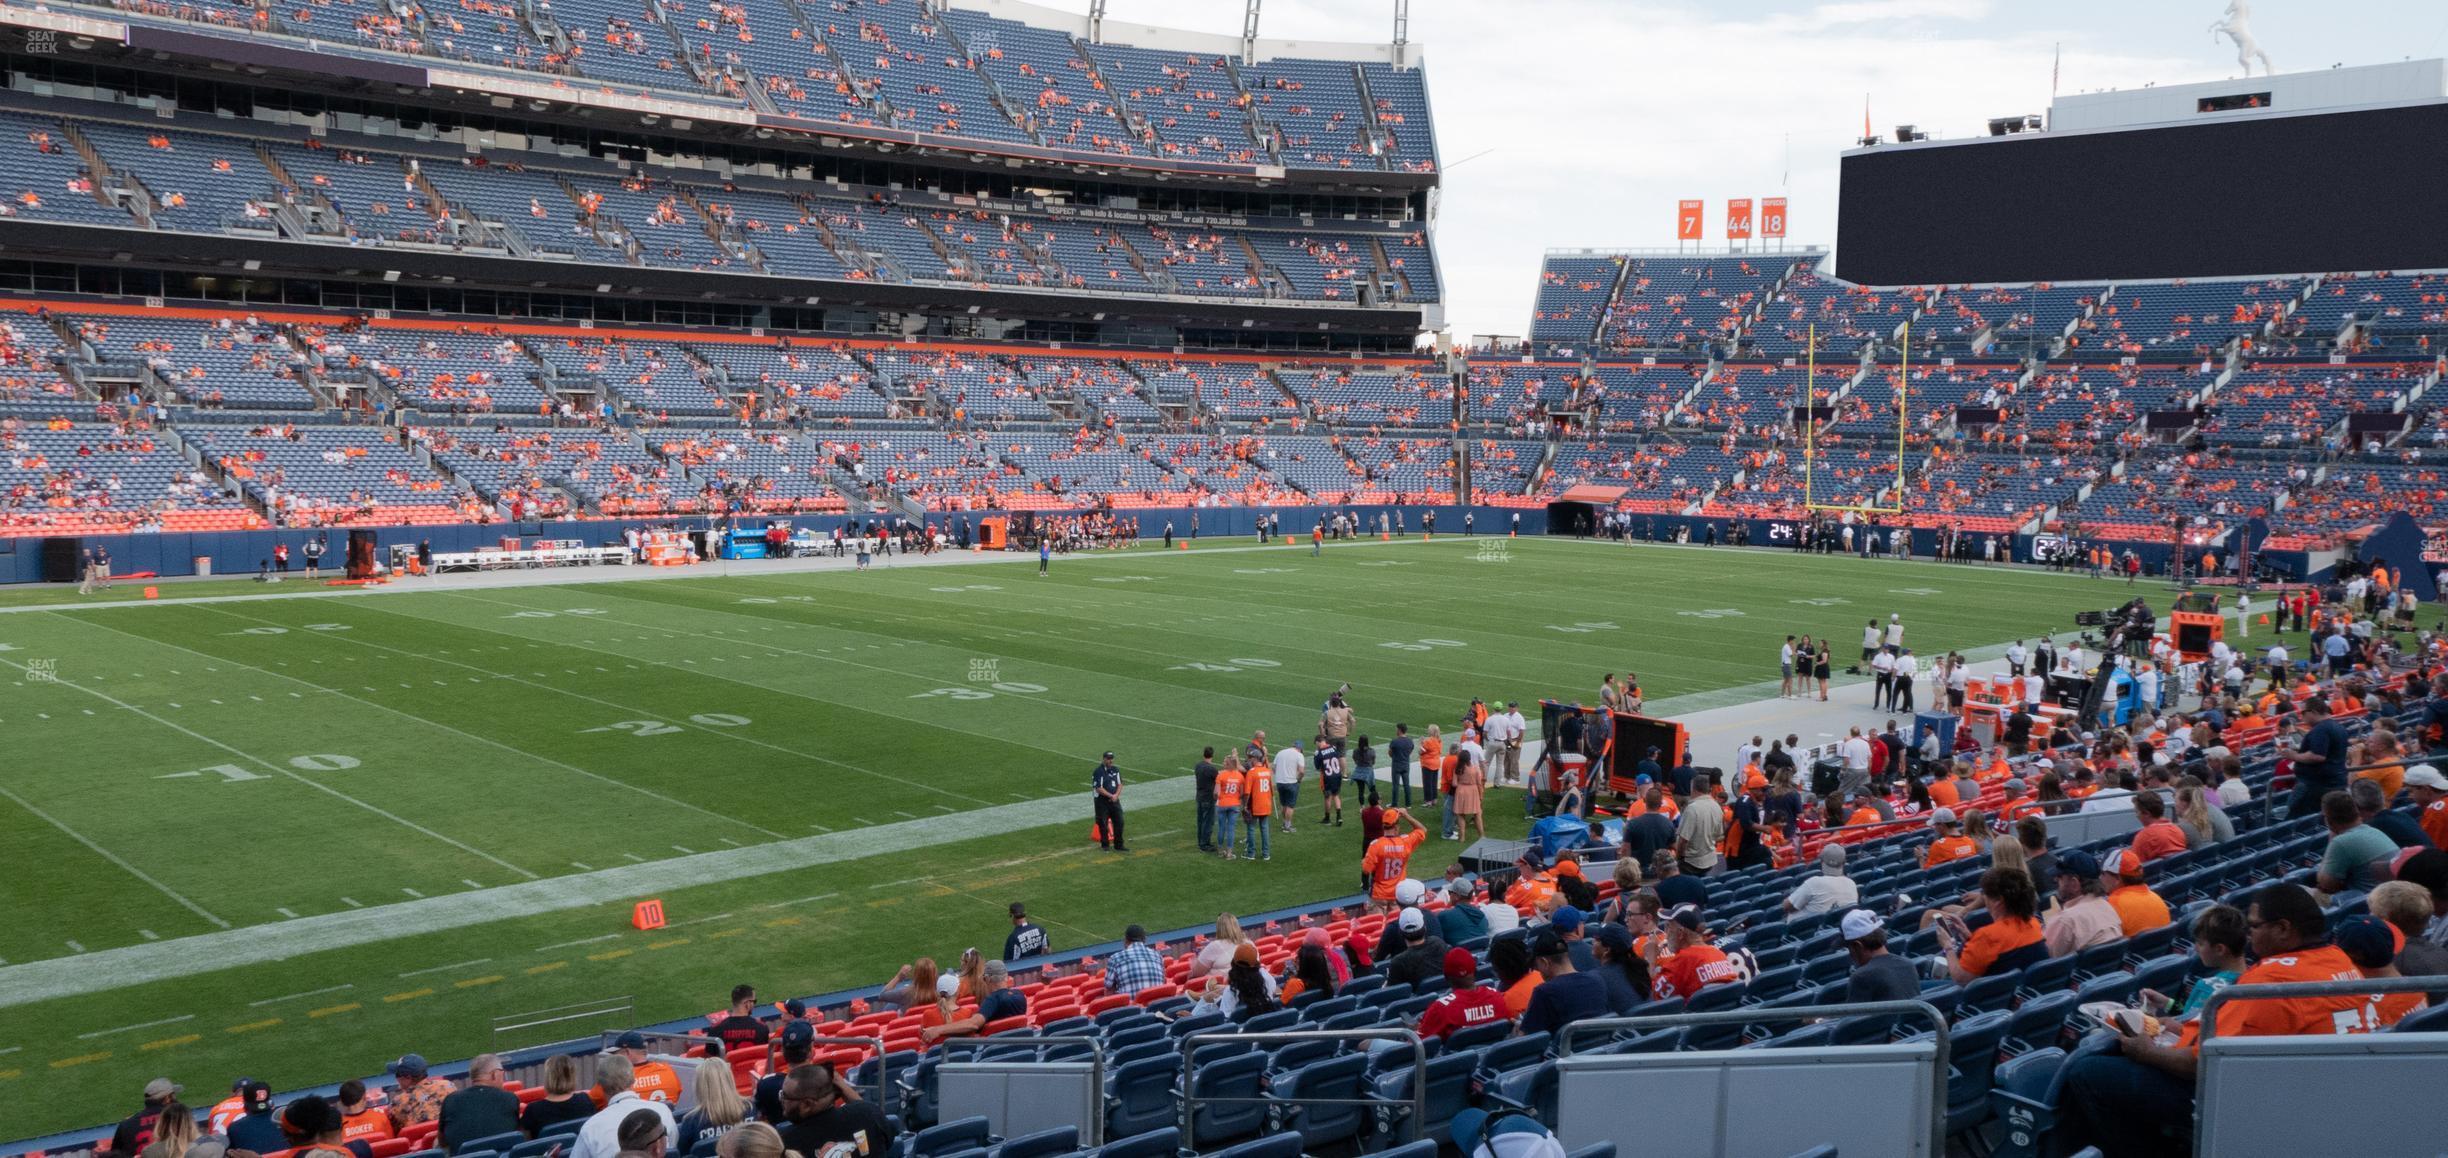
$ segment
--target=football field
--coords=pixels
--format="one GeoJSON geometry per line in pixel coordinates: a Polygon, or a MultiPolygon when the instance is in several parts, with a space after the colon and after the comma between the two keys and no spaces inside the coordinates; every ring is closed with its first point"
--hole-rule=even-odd
{"type": "MultiPolygon", "coordinates": [[[[1773,696],[1777,645],[1787,632],[1832,636],[1840,668],[1855,658],[1863,620],[1900,612],[1922,655],[2025,638],[2126,597],[2122,585],[2025,571],[1712,549],[1457,538],[1256,549],[1248,541],[1062,558],[1040,579],[1033,559],[810,572],[742,562],[676,579],[450,587],[327,596],[302,584],[167,584],[158,603],[78,608],[61,588],[0,594],[0,847],[0,1140],[100,1123],[130,1111],[145,1080],[166,1073],[207,1104],[242,1073],[283,1089],[372,1073],[403,1051],[450,1059],[569,1034],[495,1035],[495,1018],[571,1003],[625,999],[639,1024],[708,1012],[741,980],[771,999],[882,982],[902,961],[1000,945],[1008,902],[1025,899],[1060,949],[1115,938],[1128,922],[1161,930],[1355,891],[1359,830],[1317,827],[1314,786],[1270,863],[1224,863],[1195,852],[1188,775],[1202,745],[1309,738],[1326,693],[1348,681],[1361,730],[1382,744],[1395,722],[1451,727],[1470,699],[1594,698],[1601,674],[1635,672],[1652,705],[1696,707],[1773,696]],[[1130,854],[1100,853],[1089,835],[1088,770],[1110,748],[1126,774],[1130,854]],[[632,902],[662,898],[672,927],[646,934],[627,927],[632,902]]],[[[1487,811],[1501,834],[1521,830],[1519,796],[1493,792],[1487,811]]],[[[1458,846],[1433,841],[1414,868],[1432,875],[1458,846]]]]}

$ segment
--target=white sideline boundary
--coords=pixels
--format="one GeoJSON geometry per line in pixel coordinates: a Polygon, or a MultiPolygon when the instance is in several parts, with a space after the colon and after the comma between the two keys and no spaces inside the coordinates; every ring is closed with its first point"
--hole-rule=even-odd
{"type": "MultiPolygon", "coordinates": [[[[326,914],[0,967],[0,1009],[426,934],[591,906],[700,886],[1085,820],[1084,792],[776,842],[326,914]]],[[[1195,791],[1192,777],[1130,783],[1126,804],[1133,809],[1189,803],[1195,791]]]]}

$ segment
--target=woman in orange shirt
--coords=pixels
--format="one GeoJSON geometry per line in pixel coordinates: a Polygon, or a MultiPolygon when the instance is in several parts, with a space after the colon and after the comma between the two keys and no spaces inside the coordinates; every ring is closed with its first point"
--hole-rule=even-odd
{"type": "Polygon", "coordinates": [[[1953,980],[1960,985],[1991,974],[2012,972],[2045,959],[2048,955],[2042,926],[2037,917],[2037,891],[2028,873],[1994,867],[1981,878],[1981,898],[1991,918],[1986,925],[1964,937],[1961,921],[1950,919],[1939,924],[1941,941],[1948,946],[1947,956],[1953,980]]]}
{"type": "Polygon", "coordinates": [[[1238,823],[1241,815],[1246,778],[1242,768],[1238,750],[1227,752],[1222,768],[1218,772],[1215,785],[1216,811],[1222,858],[1228,860],[1237,859],[1235,849],[1238,823]]]}

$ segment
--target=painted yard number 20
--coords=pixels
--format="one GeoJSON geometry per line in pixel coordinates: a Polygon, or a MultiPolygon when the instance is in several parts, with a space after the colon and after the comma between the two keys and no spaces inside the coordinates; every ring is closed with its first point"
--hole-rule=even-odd
{"type": "MultiPolygon", "coordinates": [[[[673,734],[687,730],[680,726],[658,720],[628,720],[601,727],[583,729],[581,733],[623,732],[636,736],[651,736],[673,734]]],[[[732,728],[746,726],[752,722],[748,717],[726,713],[703,713],[690,716],[688,721],[703,727],[732,728]]]]}

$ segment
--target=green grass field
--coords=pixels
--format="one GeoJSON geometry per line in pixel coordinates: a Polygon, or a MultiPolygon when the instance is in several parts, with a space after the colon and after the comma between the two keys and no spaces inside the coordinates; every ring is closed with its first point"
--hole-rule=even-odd
{"type": "MultiPolygon", "coordinates": [[[[1311,800],[1270,863],[1223,863],[1196,853],[1184,799],[1200,745],[1308,735],[1326,691],[1347,680],[1366,733],[1452,721],[1470,698],[1592,697],[1602,672],[1637,671],[1651,701],[1774,681],[1776,644],[1786,632],[1834,635],[1842,658],[1864,619],[1900,609],[1918,650],[1987,645],[2069,625],[2072,612],[2116,601],[2107,585],[2047,574],[1775,553],[1459,540],[1338,547],[1139,552],[1059,560],[1044,580],[1029,561],[789,575],[736,563],[727,577],[234,601],[179,598],[264,591],[254,584],[168,585],[155,605],[75,610],[53,589],[1,595],[0,666],[0,726],[11,741],[0,806],[0,1139],[100,1123],[129,1110],[144,1079],[167,1073],[207,1099],[242,1072],[284,1088],[367,1074],[410,1049],[441,1059],[569,1035],[494,1036],[494,1017],[580,1001],[630,996],[637,1024],[705,1013],[739,980],[774,998],[876,983],[912,956],[1000,945],[1007,902],[1024,898],[1061,948],[1111,939],[1130,921],[1166,929],[1353,891],[1359,836],[1316,828],[1311,800]],[[1087,772],[1108,747],[1128,773],[1132,854],[1101,854],[1088,837],[1087,772]],[[674,926],[653,934],[628,929],[630,902],[661,896],[674,926]]],[[[1518,833],[1518,797],[1498,794],[1487,814],[1518,833]]]]}

